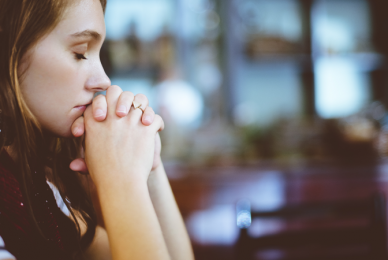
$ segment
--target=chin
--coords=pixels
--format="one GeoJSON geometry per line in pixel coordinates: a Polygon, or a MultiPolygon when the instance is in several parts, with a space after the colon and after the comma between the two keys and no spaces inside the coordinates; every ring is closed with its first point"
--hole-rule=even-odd
{"type": "Polygon", "coordinates": [[[63,120],[61,124],[60,125],[56,125],[54,131],[53,131],[57,137],[68,138],[74,138],[74,137],[71,130],[74,121],[71,117],[71,119],[63,120]]]}
{"type": "Polygon", "coordinates": [[[44,134],[50,135],[54,137],[61,138],[74,138],[74,137],[71,131],[71,126],[64,126],[60,129],[50,129],[44,128],[44,134]]]}
{"type": "Polygon", "coordinates": [[[69,132],[66,133],[58,137],[69,138],[75,138],[72,133],[70,129],[69,132]]]}
{"type": "Polygon", "coordinates": [[[71,130],[71,126],[66,126],[68,127],[64,127],[60,130],[63,130],[61,131],[57,134],[59,136],[57,137],[70,138],[74,138],[74,137],[71,130]]]}

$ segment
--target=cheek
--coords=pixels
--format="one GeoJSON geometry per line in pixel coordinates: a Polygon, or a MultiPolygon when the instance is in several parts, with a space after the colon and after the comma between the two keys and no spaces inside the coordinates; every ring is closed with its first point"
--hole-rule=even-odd
{"type": "Polygon", "coordinates": [[[63,130],[69,128],[74,119],[70,117],[70,113],[75,104],[77,95],[79,95],[83,88],[84,81],[81,77],[82,74],[76,61],[71,58],[66,52],[59,56],[57,52],[51,53],[46,51],[42,53],[41,49],[37,48],[33,56],[31,56],[29,65],[24,75],[21,86],[22,92],[28,106],[32,112],[37,118],[44,128],[56,133],[63,135],[63,130]]]}

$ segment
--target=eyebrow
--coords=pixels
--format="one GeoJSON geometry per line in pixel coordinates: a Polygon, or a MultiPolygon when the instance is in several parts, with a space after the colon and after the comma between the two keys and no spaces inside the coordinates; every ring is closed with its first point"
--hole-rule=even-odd
{"type": "Polygon", "coordinates": [[[96,40],[100,40],[102,38],[100,34],[98,32],[91,30],[83,30],[85,31],[75,33],[71,35],[71,37],[78,38],[92,38],[96,40]]]}

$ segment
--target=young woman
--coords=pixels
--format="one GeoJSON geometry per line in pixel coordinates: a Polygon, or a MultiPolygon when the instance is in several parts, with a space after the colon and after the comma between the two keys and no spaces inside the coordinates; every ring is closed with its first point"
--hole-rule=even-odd
{"type": "Polygon", "coordinates": [[[0,0],[0,215],[0,259],[116,259],[180,259],[194,259],[189,240],[160,159],[160,139],[157,132],[163,129],[163,120],[150,109],[146,96],[124,92],[117,86],[112,86],[100,63],[99,52],[105,36],[104,11],[107,0],[0,0]],[[106,96],[100,95],[93,99],[95,92],[106,91],[106,96]]]}

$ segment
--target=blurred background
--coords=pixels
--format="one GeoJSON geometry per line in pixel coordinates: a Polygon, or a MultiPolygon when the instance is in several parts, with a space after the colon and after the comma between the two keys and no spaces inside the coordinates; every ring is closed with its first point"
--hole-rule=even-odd
{"type": "Polygon", "coordinates": [[[335,259],[339,251],[340,259],[387,259],[385,193],[388,187],[388,165],[384,156],[388,148],[388,21],[388,2],[383,0],[109,0],[106,12],[107,37],[101,52],[102,63],[113,83],[125,90],[146,95],[155,111],[163,117],[167,128],[161,133],[163,147],[162,155],[177,201],[186,223],[197,259],[335,259]],[[351,235],[341,238],[341,242],[348,242],[358,235],[369,240],[341,247],[339,241],[335,250],[322,249],[326,242],[312,242],[305,250],[299,245],[288,246],[291,241],[309,242],[318,237],[327,238],[338,235],[318,233],[330,227],[338,233],[351,235]],[[253,246],[255,241],[264,246],[272,237],[274,243],[263,248],[253,246]],[[314,230],[302,237],[287,235],[300,235],[307,230],[314,230]],[[312,215],[326,220],[311,220],[312,215]],[[367,233],[353,233],[361,229],[367,233]],[[353,219],[359,213],[358,222],[353,219]]]}

